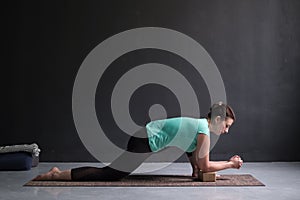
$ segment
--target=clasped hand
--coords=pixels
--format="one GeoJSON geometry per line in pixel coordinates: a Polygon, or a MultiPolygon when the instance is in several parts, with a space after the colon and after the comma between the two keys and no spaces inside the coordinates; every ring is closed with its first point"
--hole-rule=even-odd
{"type": "Polygon", "coordinates": [[[229,162],[232,162],[233,166],[233,168],[234,168],[238,169],[242,167],[243,163],[243,161],[240,156],[236,155],[234,156],[229,159],[229,162]]]}

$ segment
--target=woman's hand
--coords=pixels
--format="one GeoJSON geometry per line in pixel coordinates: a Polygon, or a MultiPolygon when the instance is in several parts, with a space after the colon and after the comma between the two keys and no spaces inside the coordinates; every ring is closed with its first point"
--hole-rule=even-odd
{"type": "Polygon", "coordinates": [[[237,155],[232,156],[229,160],[230,160],[237,159],[235,158],[241,159],[241,157],[237,155]]]}
{"type": "Polygon", "coordinates": [[[230,162],[232,163],[232,168],[240,169],[242,167],[243,163],[243,161],[240,156],[236,155],[232,157],[231,157],[229,161],[230,162]]]}

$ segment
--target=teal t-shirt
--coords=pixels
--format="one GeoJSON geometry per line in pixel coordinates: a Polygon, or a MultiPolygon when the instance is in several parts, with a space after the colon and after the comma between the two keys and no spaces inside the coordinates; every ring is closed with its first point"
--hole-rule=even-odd
{"type": "Polygon", "coordinates": [[[178,117],[176,118],[172,118],[160,120],[149,122],[146,126],[146,128],[149,140],[149,144],[152,151],[156,152],[169,146],[174,146],[179,148],[186,152],[192,152],[196,149],[197,143],[197,137],[200,132],[209,136],[210,132],[209,131],[207,119],[203,118],[199,119],[187,117],[178,117]]]}

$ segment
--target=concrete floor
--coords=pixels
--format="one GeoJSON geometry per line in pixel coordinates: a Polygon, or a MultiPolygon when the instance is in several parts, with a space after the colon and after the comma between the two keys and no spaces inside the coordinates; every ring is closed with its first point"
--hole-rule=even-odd
{"type": "MultiPolygon", "coordinates": [[[[150,199],[148,200],[169,199],[178,199],[182,200],[197,199],[221,200],[225,199],[238,200],[259,199],[270,200],[285,200],[300,199],[300,162],[292,162],[286,163],[277,162],[275,163],[245,163],[241,170],[227,170],[220,172],[220,174],[233,173],[250,173],[266,185],[265,187],[182,187],[161,187],[155,188],[139,187],[136,188],[108,187],[103,188],[99,187],[78,187],[74,188],[62,187],[22,187],[25,183],[40,173],[46,172],[53,166],[57,166],[63,169],[86,165],[95,166],[98,164],[92,163],[40,163],[38,167],[33,168],[29,171],[13,172],[0,172],[0,199],[5,200],[20,199],[25,200],[46,199],[58,199],[73,200],[80,199],[89,200],[87,199],[123,200],[128,199],[133,200],[150,199]]],[[[190,168],[189,163],[175,163],[155,173],[163,174],[190,174],[190,168]]],[[[147,163],[142,167],[149,168],[156,164],[147,163]]]]}

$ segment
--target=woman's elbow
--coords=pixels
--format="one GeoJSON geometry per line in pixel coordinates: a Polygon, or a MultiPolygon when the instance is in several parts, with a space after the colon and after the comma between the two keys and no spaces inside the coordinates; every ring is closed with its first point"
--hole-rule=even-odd
{"type": "Polygon", "coordinates": [[[209,170],[210,168],[209,163],[200,163],[200,165],[198,166],[201,171],[205,173],[211,171],[209,170]]]}
{"type": "Polygon", "coordinates": [[[204,173],[210,172],[209,167],[204,167],[201,169],[200,170],[204,173]]]}

